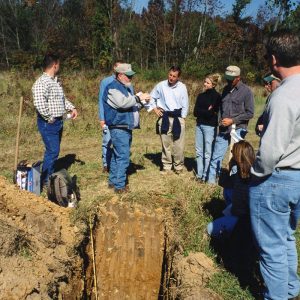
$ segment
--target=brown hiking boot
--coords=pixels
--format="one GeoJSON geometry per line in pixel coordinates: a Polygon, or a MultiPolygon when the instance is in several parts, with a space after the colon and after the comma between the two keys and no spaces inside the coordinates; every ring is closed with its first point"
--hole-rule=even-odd
{"type": "Polygon", "coordinates": [[[115,187],[114,192],[117,194],[122,194],[130,192],[128,185],[123,188],[119,189],[117,189],[115,187]]]}

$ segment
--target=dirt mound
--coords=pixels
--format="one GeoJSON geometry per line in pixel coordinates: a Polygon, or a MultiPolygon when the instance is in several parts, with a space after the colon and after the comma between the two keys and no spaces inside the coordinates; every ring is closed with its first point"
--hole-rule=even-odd
{"type": "Polygon", "coordinates": [[[69,217],[70,210],[58,206],[44,199],[26,191],[22,191],[7,182],[4,178],[0,177],[0,291],[1,299],[57,299],[59,295],[65,299],[73,299],[80,298],[83,290],[82,273],[83,262],[77,251],[83,238],[80,229],[70,224],[69,217]]]}
{"type": "Polygon", "coordinates": [[[200,253],[191,253],[186,257],[185,257],[179,253],[175,254],[173,260],[173,276],[175,280],[175,284],[173,286],[173,297],[177,299],[192,300],[208,299],[213,300],[221,300],[222,298],[211,291],[205,288],[210,278],[215,272],[214,264],[212,260],[203,253],[199,252],[200,253]]]}

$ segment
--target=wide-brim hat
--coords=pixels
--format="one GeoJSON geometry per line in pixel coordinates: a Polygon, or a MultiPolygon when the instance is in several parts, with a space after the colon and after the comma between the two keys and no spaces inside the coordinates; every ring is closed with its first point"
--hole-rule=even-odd
{"type": "Polygon", "coordinates": [[[128,76],[132,76],[137,73],[132,70],[131,64],[121,63],[122,64],[118,64],[116,68],[115,66],[115,71],[116,73],[120,73],[124,74],[128,76]]]}

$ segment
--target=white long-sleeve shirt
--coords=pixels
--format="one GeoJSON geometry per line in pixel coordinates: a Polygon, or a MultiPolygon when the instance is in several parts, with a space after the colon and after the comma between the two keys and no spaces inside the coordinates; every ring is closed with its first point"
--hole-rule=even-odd
{"type": "Polygon", "coordinates": [[[182,118],[186,118],[188,113],[189,103],[188,95],[186,85],[179,81],[173,86],[168,85],[168,80],[164,80],[157,84],[151,92],[150,94],[152,99],[149,106],[152,108],[159,107],[166,111],[173,111],[176,109],[183,109],[181,114],[182,118]]]}

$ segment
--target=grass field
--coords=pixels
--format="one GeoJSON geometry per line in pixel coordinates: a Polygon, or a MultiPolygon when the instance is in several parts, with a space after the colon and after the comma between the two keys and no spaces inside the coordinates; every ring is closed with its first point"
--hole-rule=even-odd
{"type": "MultiPolygon", "coordinates": [[[[184,176],[171,175],[165,178],[159,174],[161,146],[159,138],[155,133],[156,118],[154,113],[149,114],[143,110],[141,114],[141,129],[134,132],[131,157],[131,163],[129,182],[131,192],[120,197],[120,201],[126,201],[152,207],[161,207],[172,212],[176,225],[174,241],[183,249],[184,253],[191,251],[203,251],[209,256],[215,258],[216,254],[210,246],[210,242],[205,233],[207,224],[212,218],[220,213],[224,205],[221,188],[197,183],[192,180],[195,153],[194,145],[195,122],[192,112],[196,96],[201,91],[202,83],[189,80],[182,80],[187,84],[190,98],[190,113],[187,119],[185,161],[187,169],[184,176]]],[[[107,175],[102,173],[101,156],[101,132],[98,120],[98,88],[101,77],[98,73],[82,73],[62,74],[62,79],[66,95],[77,107],[80,117],[75,121],[66,121],[65,124],[60,156],[63,163],[70,162],[69,171],[71,175],[76,175],[81,194],[81,202],[74,215],[74,219],[84,216],[101,202],[111,198],[113,194],[107,187],[107,175]]],[[[0,120],[0,146],[2,150],[0,154],[0,174],[12,180],[19,102],[20,96],[24,96],[24,107],[20,142],[19,159],[42,160],[43,152],[43,145],[36,127],[36,120],[31,93],[31,86],[39,73],[21,74],[17,72],[0,74],[0,95],[1,99],[0,120]]],[[[211,288],[226,299],[254,299],[249,291],[240,287],[236,278],[228,272],[219,264],[219,272],[214,276],[209,284],[211,288]]],[[[254,132],[254,125],[257,118],[263,109],[265,98],[263,88],[256,86],[253,90],[255,94],[255,117],[250,123],[247,138],[257,150],[258,140],[254,132]]],[[[134,82],[136,92],[141,90],[150,92],[156,82],[137,76],[134,82]]]]}

